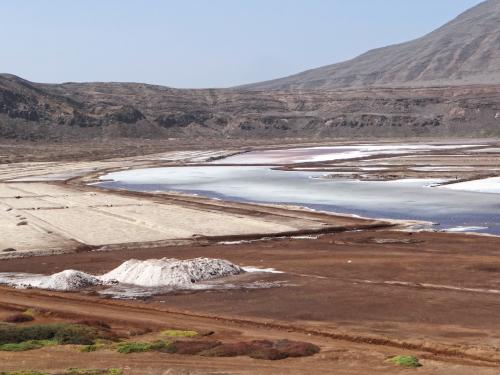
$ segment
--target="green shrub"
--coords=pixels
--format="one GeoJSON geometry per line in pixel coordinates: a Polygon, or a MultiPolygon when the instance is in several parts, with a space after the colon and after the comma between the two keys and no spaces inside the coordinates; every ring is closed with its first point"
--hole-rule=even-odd
{"type": "Polygon", "coordinates": [[[71,344],[88,345],[93,344],[98,335],[97,331],[94,329],[83,325],[61,324],[35,324],[37,325],[23,326],[0,326],[0,345],[18,343],[35,340],[54,340],[61,344],[71,344]]]}
{"type": "Polygon", "coordinates": [[[0,345],[0,351],[6,351],[15,352],[39,349],[43,347],[56,345],[59,343],[54,340],[31,340],[18,343],[9,343],[0,345]]]}
{"type": "Polygon", "coordinates": [[[30,316],[34,318],[35,316],[36,314],[37,316],[38,311],[36,309],[30,308],[28,309],[22,314],[30,316]]]}
{"type": "Polygon", "coordinates": [[[127,342],[121,343],[117,345],[117,351],[120,353],[126,354],[140,352],[147,352],[166,348],[169,344],[163,341],[157,341],[152,343],[136,342],[127,342]]]}
{"type": "Polygon", "coordinates": [[[162,335],[170,337],[194,337],[198,335],[198,332],[189,330],[166,330],[161,332],[162,335]]]}
{"type": "Polygon", "coordinates": [[[396,365],[404,367],[412,368],[416,368],[422,366],[417,358],[413,356],[409,356],[399,355],[388,359],[388,361],[396,365]]]}
{"type": "Polygon", "coordinates": [[[76,325],[67,325],[60,327],[53,338],[63,345],[69,344],[80,345],[89,345],[93,344],[98,335],[96,331],[88,326],[76,325]]]}

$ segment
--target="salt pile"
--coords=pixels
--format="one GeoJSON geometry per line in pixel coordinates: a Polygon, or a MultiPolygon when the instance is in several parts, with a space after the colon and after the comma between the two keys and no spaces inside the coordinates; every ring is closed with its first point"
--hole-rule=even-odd
{"type": "Polygon", "coordinates": [[[188,260],[181,260],[164,258],[162,259],[153,259],[142,261],[133,259],[125,262],[110,272],[101,276],[94,276],[77,270],[67,270],[48,276],[44,275],[16,273],[0,273],[0,283],[19,288],[34,288],[61,291],[75,291],[98,285],[123,284],[133,285],[138,287],[153,288],[167,287],[181,289],[187,289],[194,288],[196,283],[238,274],[245,273],[244,269],[228,261],[219,259],[199,258],[188,260]]]}
{"type": "Polygon", "coordinates": [[[102,281],[93,276],[80,271],[72,270],[66,270],[49,276],[37,275],[30,275],[26,274],[17,276],[13,274],[5,276],[0,278],[0,284],[5,284],[19,288],[34,288],[61,291],[74,291],[93,286],[102,284],[102,281]]]}
{"type": "Polygon", "coordinates": [[[153,259],[142,261],[133,259],[126,262],[117,268],[99,278],[105,282],[116,281],[120,283],[129,284],[146,287],[167,287],[188,288],[197,282],[239,274],[245,272],[242,268],[225,260],[218,259],[200,258],[188,260],[181,260],[165,258],[161,259],[153,259]]]}

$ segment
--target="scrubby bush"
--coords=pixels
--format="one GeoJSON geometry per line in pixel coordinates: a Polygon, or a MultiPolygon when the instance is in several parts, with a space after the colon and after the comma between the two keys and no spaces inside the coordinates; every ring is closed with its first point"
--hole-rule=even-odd
{"type": "Polygon", "coordinates": [[[203,356],[214,357],[231,357],[247,355],[252,349],[251,344],[244,342],[239,342],[235,343],[228,343],[222,344],[211,349],[198,353],[203,356]]]}
{"type": "Polygon", "coordinates": [[[255,359],[276,360],[284,359],[290,357],[304,357],[313,355],[319,352],[320,348],[318,346],[308,343],[285,340],[272,341],[266,340],[255,340],[248,342],[240,342],[223,344],[199,353],[201,356],[218,357],[229,357],[245,355],[255,359]]]}
{"type": "Polygon", "coordinates": [[[73,344],[86,345],[93,344],[95,340],[98,336],[98,332],[94,329],[88,326],[65,324],[35,324],[37,325],[23,326],[0,326],[0,345],[5,344],[12,344],[35,340],[54,340],[61,344],[73,344]]]}
{"type": "Polygon", "coordinates": [[[196,337],[198,334],[198,332],[190,330],[166,330],[161,332],[162,335],[170,337],[196,337]]]}
{"type": "Polygon", "coordinates": [[[20,323],[29,322],[34,320],[34,317],[30,315],[23,313],[17,313],[19,314],[15,314],[11,315],[4,319],[4,322],[13,323],[20,323]]]}
{"type": "Polygon", "coordinates": [[[106,340],[97,339],[94,344],[86,345],[82,346],[80,350],[82,352],[94,352],[107,346],[110,342],[106,340]]]}
{"type": "Polygon", "coordinates": [[[58,342],[63,345],[71,344],[78,345],[89,345],[93,344],[95,340],[98,336],[97,331],[87,326],[77,325],[66,325],[59,328],[55,334],[54,339],[58,342]]]}
{"type": "Polygon", "coordinates": [[[170,344],[163,341],[157,341],[152,343],[142,342],[127,342],[121,343],[117,345],[117,351],[123,354],[127,354],[139,352],[146,352],[164,349],[170,344]]]}
{"type": "Polygon", "coordinates": [[[412,356],[399,355],[388,359],[388,361],[396,365],[404,367],[412,368],[416,368],[422,366],[419,362],[419,361],[416,357],[412,356]]]}
{"type": "Polygon", "coordinates": [[[315,354],[319,353],[320,349],[318,346],[310,343],[293,341],[287,340],[279,340],[273,343],[273,347],[286,355],[286,357],[300,357],[311,356],[315,354]]]}
{"type": "Polygon", "coordinates": [[[102,330],[107,331],[111,330],[111,326],[107,323],[103,321],[97,320],[83,320],[75,323],[75,324],[80,325],[86,326],[93,327],[99,330],[102,330]]]}
{"type": "Polygon", "coordinates": [[[18,343],[9,343],[0,345],[0,351],[4,351],[17,352],[30,350],[39,349],[43,347],[57,345],[59,342],[52,340],[31,340],[18,343]]]}
{"type": "Polygon", "coordinates": [[[175,354],[195,355],[201,352],[209,350],[221,345],[221,342],[217,341],[174,341],[169,345],[165,348],[159,351],[175,354]]]}

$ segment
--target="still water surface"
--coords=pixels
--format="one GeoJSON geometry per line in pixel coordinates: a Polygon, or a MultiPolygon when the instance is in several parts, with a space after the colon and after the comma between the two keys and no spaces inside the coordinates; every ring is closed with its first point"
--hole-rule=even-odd
{"type": "Polygon", "coordinates": [[[324,211],[353,214],[375,218],[404,219],[428,221],[436,224],[435,229],[469,230],[500,235],[500,195],[494,194],[460,191],[428,186],[440,181],[427,179],[378,182],[320,178],[325,174],[318,172],[281,171],[263,166],[208,166],[156,168],[134,170],[111,173],[102,177],[103,181],[99,185],[106,188],[148,192],[157,191],[176,191],[199,194],[213,198],[246,202],[277,203],[298,205],[324,211]]]}

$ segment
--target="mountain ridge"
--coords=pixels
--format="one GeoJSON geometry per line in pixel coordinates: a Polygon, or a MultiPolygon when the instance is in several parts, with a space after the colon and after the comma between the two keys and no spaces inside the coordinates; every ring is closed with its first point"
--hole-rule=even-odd
{"type": "Polygon", "coordinates": [[[326,89],[351,88],[373,86],[411,87],[420,86],[444,86],[455,85],[500,83],[500,0],[487,0],[466,11],[451,21],[428,34],[414,40],[371,50],[351,60],[304,71],[287,77],[237,87],[238,89],[261,90],[316,89],[326,89]]]}
{"type": "Polygon", "coordinates": [[[42,84],[30,82],[17,77],[0,75],[0,139],[39,140],[110,138],[148,138],[219,139],[223,138],[256,139],[283,138],[322,139],[326,137],[449,137],[469,137],[500,136],[500,85],[481,85],[409,89],[379,88],[333,90],[287,91],[261,91],[218,89],[191,90],[132,83],[86,83],[42,84]]]}

